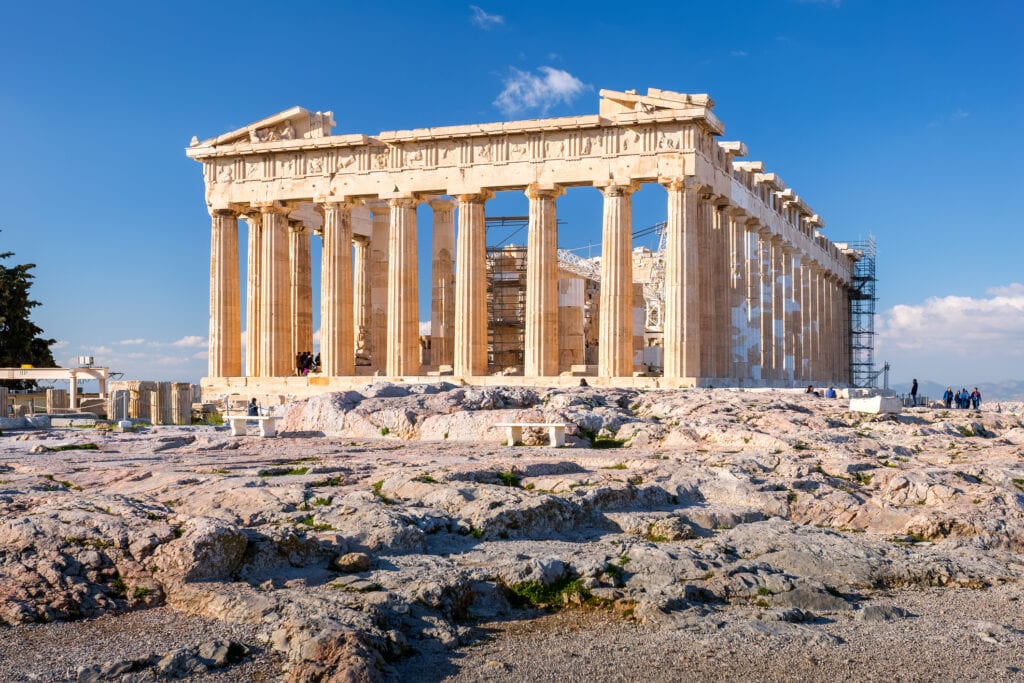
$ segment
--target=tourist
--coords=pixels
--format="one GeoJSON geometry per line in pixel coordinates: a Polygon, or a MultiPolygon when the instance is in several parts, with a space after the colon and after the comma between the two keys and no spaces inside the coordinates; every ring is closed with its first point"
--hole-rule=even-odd
{"type": "Polygon", "coordinates": [[[973,391],[970,395],[970,399],[972,403],[975,410],[978,410],[980,405],[981,395],[977,387],[974,387],[973,391]]]}
{"type": "Polygon", "coordinates": [[[256,399],[252,398],[247,407],[247,416],[259,416],[259,407],[256,399]]]}
{"type": "Polygon", "coordinates": [[[580,378],[579,386],[582,387],[588,387],[589,385],[585,377],[580,378]]]}
{"type": "Polygon", "coordinates": [[[962,398],[960,390],[957,390],[954,397],[955,399],[955,404],[957,409],[961,409],[963,406],[962,402],[962,398]]]}
{"type": "Polygon", "coordinates": [[[916,407],[917,404],[918,382],[915,377],[912,382],[912,386],[910,391],[910,395],[912,399],[912,406],[916,407]]]}
{"type": "Polygon", "coordinates": [[[943,395],[943,399],[945,406],[947,409],[951,408],[952,403],[954,395],[951,387],[947,387],[943,395]]]}
{"type": "Polygon", "coordinates": [[[828,399],[833,399],[837,398],[837,393],[834,387],[830,386],[825,392],[824,397],[828,399]]]}
{"type": "Polygon", "coordinates": [[[813,385],[808,385],[808,386],[805,392],[807,394],[816,394],[813,385]]]}
{"type": "Polygon", "coordinates": [[[961,389],[961,393],[962,409],[969,409],[970,405],[970,394],[965,387],[961,389]]]}

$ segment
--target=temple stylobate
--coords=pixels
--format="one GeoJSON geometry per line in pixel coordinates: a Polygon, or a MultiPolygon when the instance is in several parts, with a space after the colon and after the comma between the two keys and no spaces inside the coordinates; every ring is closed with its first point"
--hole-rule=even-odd
{"type": "Polygon", "coordinates": [[[744,143],[718,141],[724,131],[709,97],[650,89],[646,95],[603,90],[597,115],[333,136],[333,116],[296,107],[205,142],[194,138],[186,154],[203,164],[207,206],[212,217],[209,376],[203,380],[204,394],[296,395],[343,388],[370,375],[403,380],[450,375],[472,384],[577,384],[579,375],[613,386],[789,386],[850,381],[850,287],[856,253],[823,237],[824,221],[760,161],[740,161],[747,153],[744,143]],[[507,366],[495,350],[500,286],[507,274],[496,270],[486,244],[486,203],[501,191],[524,191],[530,208],[516,317],[522,352],[507,366]],[[603,203],[602,249],[585,289],[579,273],[562,266],[558,248],[557,199],[570,187],[594,187],[603,203]],[[631,198],[646,185],[665,193],[666,213],[657,287],[636,282],[631,198]],[[313,309],[318,299],[321,366],[308,374],[296,373],[297,355],[313,351],[313,309]],[[430,335],[421,334],[418,288],[431,282],[430,335]],[[322,239],[318,294],[312,292],[312,238],[322,239]],[[658,297],[655,335],[642,312],[643,297],[658,297]],[[240,220],[247,225],[246,282],[240,280],[240,220]],[[431,277],[420,278],[418,253],[430,248],[431,277]],[[432,226],[418,225],[418,204],[431,207],[432,226]]]}

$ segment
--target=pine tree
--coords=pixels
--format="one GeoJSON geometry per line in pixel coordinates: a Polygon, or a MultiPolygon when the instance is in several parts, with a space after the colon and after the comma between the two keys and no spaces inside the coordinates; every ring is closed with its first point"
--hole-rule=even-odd
{"type": "MultiPolygon", "coordinates": [[[[56,367],[50,347],[56,341],[39,336],[44,331],[30,320],[31,309],[41,305],[30,298],[29,292],[34,276],[31,272],[36,264],[23,264],[10,267],[0,263],[0,367],[19,367],[23,364],[30,364],[39,367],[56,367]]],[[[31,388],[35,385],[35,381],[9,381],[0,381],[0,385],[15,389],[31,388]]],[[[0,253],[0,262],[13,257],[12,252],[0,253]]]]}

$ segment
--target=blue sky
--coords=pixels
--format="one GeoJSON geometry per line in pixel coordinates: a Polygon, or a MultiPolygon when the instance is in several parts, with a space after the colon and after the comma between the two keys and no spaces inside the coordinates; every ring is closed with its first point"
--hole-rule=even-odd
{"type": "MultiPolygon", "coordinates": [[[[191,135],[209,138],[295,105],[334,112],[337,134],[597,112],[599,89],[658,88],[712,95],[729,140],[740,140],[827,220],[826,234],[838,242],[875,235],[879,245],[878,360],[889,359],[896,379],[918,376],[958,384],[1024,376],[1024,215],[1018,161],[1023,158],[1024,84],[1024,3],[994,0],[971,3],[934,1],[766,0],[759,2],[480,2],[313,2],[19,3],[6,8],[0,52],[0,201],[0,249],[37,264],[35,321],[60,342],[55,353],[60,363],[86,353],[132,377],[195,380],[204,374],[208,316],[209,221],[204,204],[200,166],[183,155],[191,135]],[[510,111],[500,94],[510,87],[529,96],[521,111],[510,111]]],[[[560,246],[577,247],[600,241],[600,193],[579,187],[559,201],[560,246]]],[[[653,185],[635,195],[634,226],[647,226],[665,218],[665,191],[653,185]]],[[[505,192],[488,205],[488,214],[526,214],[526,198],[505,192]]],[[[429,209],[423,209],[422,252],[429,248],[429,209]]],[[[421,286],[423,320],[429,319],[428,289],[421,286]]]]}

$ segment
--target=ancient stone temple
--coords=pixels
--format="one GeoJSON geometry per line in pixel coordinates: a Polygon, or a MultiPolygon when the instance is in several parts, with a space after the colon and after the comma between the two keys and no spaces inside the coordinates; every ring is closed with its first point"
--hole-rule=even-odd
{"type": "Polygon", "coordinates": [[[596,115],[363,134],[333,134],[333,114],[294,108],[203,142],[194,137],[186,154],[202,164],[207,204],[212,219],[209,376],[203,379],[203,394],[299,395],[365,383],[368,374],[409,382],[441,374],[471,383],[576,384],[579,374],[592,374],[591,384],[650,386],[789,386],[849,381],[849,287],[857,252],[835,245],[821,234],[825,221],[760,161],[739,161],[748,154],[744,143],[719,141],[724,130],[710,97],[649,89],[647,95],[603,90],[596,115]],[[521,257],[521,347],[495,361],[488,306],[498,305],[485,229],[487,202],[497,191],[524,191],[529,204],[528,229],[521,257]],[[595,187],[604,203],[600,256],[592,277],[577,276],[559,260],[557,208],[565,187],[595,187]],[[632,197],[645,184],[665,193],[665,224],[657,278],[633,250],[632,197]],[[298,355],[313,351],[313,307],[318,300],[321,365],[296,373],[298,355]],[[429,343],[421,341],[418,288],[432,291],[429,343]],[[420,275],[418,253],[429,244],[432,273],[420,275]],[[429,203],[433,225],[417,225],[418,204],[429,203]],[[310,259],[312,238],[322,240],[320,264],[310,259]],[[312,267],[319,267],[319,293],[312,292],[312,267]],[[247,282],[240,282],[240,256],[246,257],[247,282]],[[240,220],[247,224],[246,241],[240,241],[240,220]]]}

